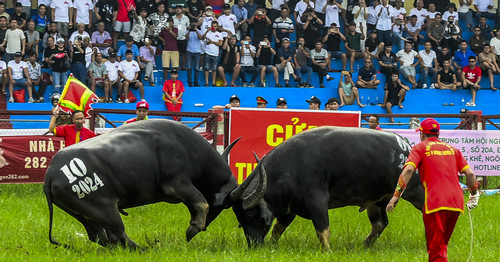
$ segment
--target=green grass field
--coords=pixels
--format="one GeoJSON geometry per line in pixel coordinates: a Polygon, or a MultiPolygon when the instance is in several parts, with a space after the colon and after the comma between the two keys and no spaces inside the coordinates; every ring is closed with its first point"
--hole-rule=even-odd
{"type": "MultiPolygon", "coordinates": [[[[183,204],[174,205],[161,203],[127,210],[130,215],[123,218],[129,236],[138,244],[147,248],[145,252],[133,252],[120,248],[106,249],[89,241],[82,225],[76,220],[59,209],[55,208],[54,238],[63,244],[71,244],[71,248],[56,247],[48,242],[48,209],[41,185],[0,185],[0,261],[260,261],[426,261],[427,257],[423,225],[420,212],[404,201],[400,202],[395,213],[389,215],[390,224],[372,248],[365,248],[362,243],[371,228],[365,212],[359,213],[357,207],[349,207],[330,211],[331,239],[332,253],[322,253],[312,223],[308,220],[297,218],[285,232],[277,247],[267,241],[263,247],[248,250],[245,238],[232,211],[227,209],[211,224],[207,231],[199,234],[188,244],[185,240],[185,231],[189,223],[189,212],[183,204]]],[[[481,197],[478,207],[472,211],[474,230],[473,261],[497,261],[500,256],[500,210],[499,206],[500,195],[481,197]]],[[[450,243],[449,254],[449,261],[466,261],[469,255],[470,233],[468,212],[460,217],[450,243]]]]}

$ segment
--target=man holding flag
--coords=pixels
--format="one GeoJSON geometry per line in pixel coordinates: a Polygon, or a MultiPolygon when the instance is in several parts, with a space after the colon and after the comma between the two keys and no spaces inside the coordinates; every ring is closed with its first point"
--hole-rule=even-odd
{"type": "Polygon", "coordinates": [[[90,117],[89,112],[92,109],[91,104],[98,101],[97,95],[90,90],[86,86],[71,75],[70,75],[67,81],[63,92],[57,106],[52,109],[52,115],[49,127],[49,132],[54,134],[55,136],[64,137],[65,141],[65,147],[96,136],[94,132],[88,129],[83,126],[86,117],[90,117]],[[58,117],[60,110],[72,114],[72,125],[66,125],[56,126],[56,120],[58,117]]]}

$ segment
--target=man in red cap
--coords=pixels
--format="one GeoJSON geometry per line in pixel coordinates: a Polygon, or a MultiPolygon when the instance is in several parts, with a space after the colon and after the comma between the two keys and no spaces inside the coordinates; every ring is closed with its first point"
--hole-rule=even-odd
{"type": "Polygon", "coordinates": [[[476,177],[459,150],[438,139],[440,127],[439,123],[433,118],[429,118],[422,121],[420,129],[415,130],[420,132],[420,138],[422,142],[413,147],[401,174],[393,196],[386,208],[387,212],[392,212],[416,169],[418,168],[425,193],[425,203],[423,213],[423,219],[425,228],[429,261],[447,261],[447,246],[460,213],[464,212],[463,208],[464,202],[463,193],[458,180],[458,172],[465,174],[470,196],[467,206],[469,210],[477,206],[479,198],[478,187],[476,177]]]}
{"type": "Polygon", "coordinates": [[[145,120],[149,119],[148,118],[149,105],[148,102],[144,101],[139,101],[136,105],[136,113],[137,117],[133,118],[130,119],[124,122],[124,125],[130,123],[145,120]]]}

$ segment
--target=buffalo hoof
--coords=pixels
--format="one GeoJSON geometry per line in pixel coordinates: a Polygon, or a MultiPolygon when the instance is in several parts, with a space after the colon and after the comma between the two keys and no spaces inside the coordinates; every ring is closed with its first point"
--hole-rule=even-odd
{"type": "Polygon", "coordinates": [[[202,230],[198,227],[192,225],[190,226],[189,226],[186,232],[186,236],[187,242],[188,242],[196,235],[202,230]]]}

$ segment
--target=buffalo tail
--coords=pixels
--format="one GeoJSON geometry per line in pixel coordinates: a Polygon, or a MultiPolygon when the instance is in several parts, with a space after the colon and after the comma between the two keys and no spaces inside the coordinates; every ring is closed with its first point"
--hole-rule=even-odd
{"type": "Polygon", "coordinates": [[[51,182],[50,180],[45,182],[47,183],[44,185],[44,189],[47,200],[49,211],[49,240],[52,244],[60,246],[61,244],[53,239],[52,236],[53,215],[53,207],[51,189],[51,182]]]}

